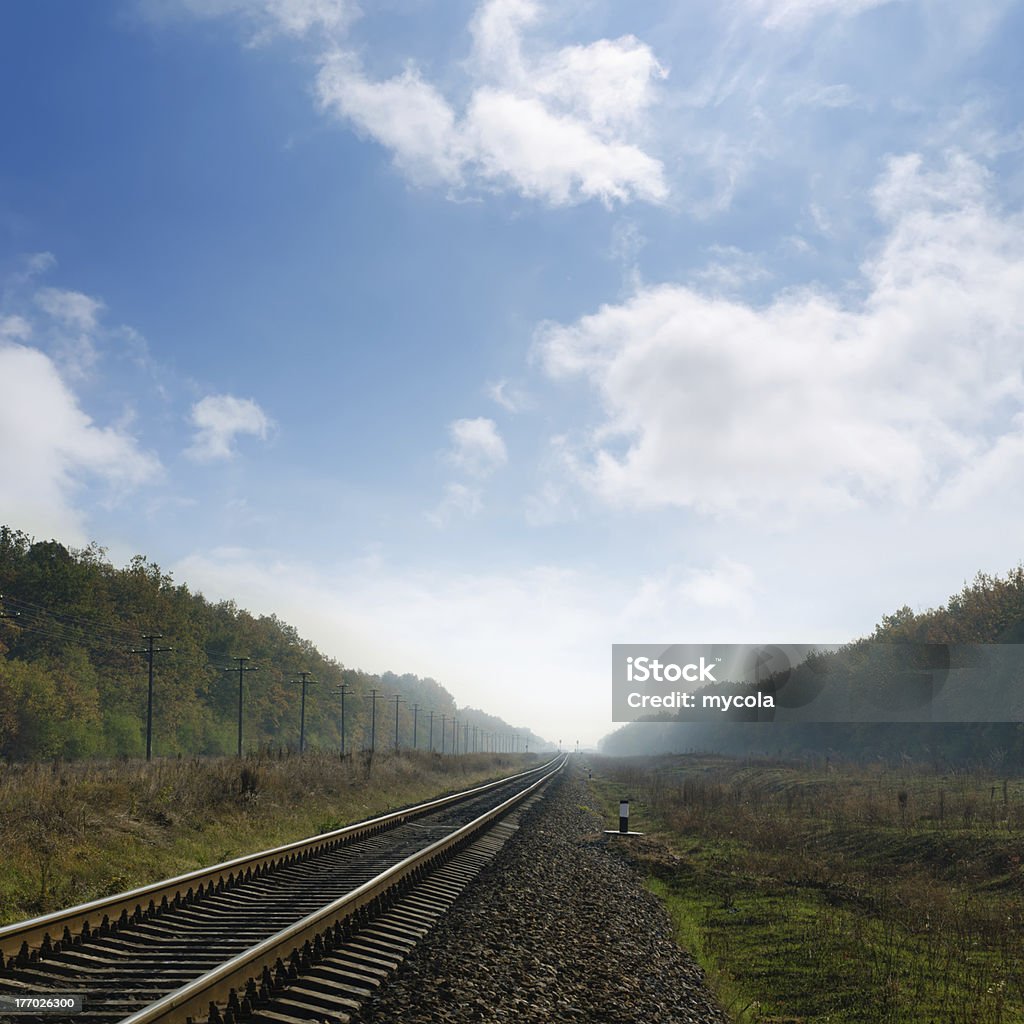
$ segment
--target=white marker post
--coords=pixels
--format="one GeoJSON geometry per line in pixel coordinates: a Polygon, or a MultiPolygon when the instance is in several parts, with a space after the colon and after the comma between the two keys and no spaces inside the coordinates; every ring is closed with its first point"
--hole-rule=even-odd
{"type": "Polygon", "coordinates": [[[613,830],[605,830],[604,835],[636,836],[644,834],[642,833],[629,830],[629,798],[620,799],[619,810],[619,827],[617,831],[613,830]]]}

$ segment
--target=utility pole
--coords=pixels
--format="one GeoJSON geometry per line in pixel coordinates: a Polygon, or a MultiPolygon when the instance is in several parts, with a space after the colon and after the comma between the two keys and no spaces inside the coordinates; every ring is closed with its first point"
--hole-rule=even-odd
{"type": "Polygon", "coordinates": [[[457,730],[458,726],[457,720],[453,716],[452,721],[453,727],[452,750],[452,755],[457,755],[458,751],[458,734],[457,730]]]}
{"type": "MultiPolygon", "coordinates": [[[[152,757],[152,732],[153,710],[154,677],[153,670],[153,657],[155,653],[171,652],[172,648],[168,647],[154,648],[154,641],[163,638],[163,634],[144,634],[143,639],[147,641],[147,647],[141,650],[131,649],[128,653],[148,655],[148,692],[146,742],[146,760],[150,761],[152,757]]],[[[1,612],[0,617],[8,617],[1,612]]]]}
{"type": "Polygon", "coordinates": [[[435,712],[432,708],[429,712],[429,742],[428,747],[430,752],[433,753],[433,725],[435,712]]]}
{"type": "Polygon", "coordinates": [[[420,709],[420,705],[418,703],[414,703],[413,708],[414,721],[413,726],[413,750],[417,750],[417,729],[418,713],[420,709]]]}
{"type": "Polygon", "coordinates": [[[441,753],[444,754],[445,750],[445,727],[448,719],[447,715],[443,714],[441,716],[441,753]]]}
{"type": "Polygon", "coordinates": [[[406,702],[397,694],[392,697],[395,703],[395,741],[394,748],[396,753],[399,751],[399,705],[406,702]]]}
{"type": "Polygon", "coordinates": [[[343,683],[334,690],[339,693],[341,698],[340,733],[340,756],[343,760],[345,756],[345,745],[346,741],[345,730],[345,697],[348,692],[347,683],[343,683]]]}
{"type": "Polygon", "coordinates": [[[375,750],[375,731],[376,705],[377,701],[385,698],[378,695],[378,689],[370,689],[372,706],[371,717],[371,744],[370,749],[371,755],[375,750]]]}
{"type": "Polygon", "coordinates": [[[301,683],[302,687],[301,698],[300,723],[300,756],[304,753],[305,745],[305,714],[307,687],[308,683],[315,683],[318,681],[308,679],[310,673],[305,671],[298,673],[302,679],[291,681],[295,684],[301,683]]]}
{"type": "MultiPolygon", "coordinates": [[[[245,665],[250,659],[246,657],[235,657],[231,659],[238,663],[238,675],[239,681],[238,702],[237,755],[240,759],[242,755],[243,721],[243,681],[245,672],[258,671],[258,667],[245,665]]],[[[236,669],[224,669],[225,672],[234,672],[236,669]]]]}

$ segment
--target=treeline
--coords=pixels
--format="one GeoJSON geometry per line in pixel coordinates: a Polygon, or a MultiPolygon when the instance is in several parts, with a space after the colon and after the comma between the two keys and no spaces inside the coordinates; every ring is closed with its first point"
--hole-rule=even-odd
{"type": "MultiPolygon", "coordinates": [[[[627,724],[602,740],[601,749],[605,754],[625,756],[657,752],[709,752],[768,757],[811,756],[859,760],[907,758],[940,767],[952,764],[984,765],[996,771],[1009,767],[1024,768],[1024,723],[1009,721],[959,723],[929,722],[687,722],[652,721],[627,724]]],[[[814,670],[851,678],[851,666],[862,666],[867,659],[902,657],[922,657],[922,645],[1024,643],[1024,566],[1019,566],[1003,577],[980,574],[939,608],[915,614],[907,605],[884,617],[871,634],[830,655],[820,656],[814,670]],[[871,644],[911,645],[879,656],[871,644]]],[[[900,706],[898,687],[904,684],[906,676],[897,670],[886,675],[876,672],[854,676],[883,707],[887,686],[895,708],[900,706]]],[[[1020,695],[1024,677],[1018,670],[1007,681],[1008,712],[1021,707],[1020,695]]]]}
{"type": "Polygon", "coordinates": [[[38,542],[25,533],[3,526],[0,537],[0,759],[15,760],[62,757],[143,756],[146,750],[147,678],[146,635],[160,634],[153,646],[172,648],[154,655],[153,751],[157,756],[234,754],[238,735],[239,658],[246,658],[242,684],[244,749],[299,748],[301,673],[308,673],[305,727],[306,747],[341,749],[341,685],[345,686],[345,741],[350,751],[375,748],[395,746],[395,698],[398,694],[398,741],[402,745],[427,748],[432,711],[434,749],[471,749],[536,750],[543,742],[528,731],[472,709],[459,709],[450,691],[433,679],[389,672],[376,675],[352,669],[325,655],[277,616],[254,616],[231,601],[211,603],[140,554],[123,568],[113,567],[101,546],[71,549],[54,540],[38,542]],[[374,722],[372,690],[378,693],[374,722]]]}

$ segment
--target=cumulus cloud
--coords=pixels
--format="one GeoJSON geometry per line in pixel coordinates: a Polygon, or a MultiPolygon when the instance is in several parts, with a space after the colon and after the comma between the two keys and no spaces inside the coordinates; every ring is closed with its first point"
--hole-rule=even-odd
{"type": "Polygon", "coordinates": [[[82,514],[75,506],[75,495],[86,483],[99,483],[120,493],[156,478],[161,468],[156,457],[141,450],[134,438],[122,429],[98,426],[82,411],[74,394],[67,388],[50,356],[19,343],[0,344],[0,463],[0,520],[30,528],[35,532],[81,542],[84,538],[82,514]]]}
{"type": "Polygon", "coordinates": [[[995,209],[983,167],[955,152],[939,168],[927,168],[916,154],[893,159],[874,190],[875,206],[888,234],[864,269],[864,298],[851,304],[823,290],[784,291],[763,308],[670,283],[640,289],[626,303],[606,306],[570,325],[546,324],[535,341],[546,371],[554,378],[583,377],[599,392],[607,415],[576,452],[578,477],[608,502],[644,507],[688,507],[711,513],[751,514],[859,507],[874,502],[912,504],[931,500],[965,473],[977,479],[985,460],[1016,461],[1017,416],[1024,398],[1020,359],[1024,313],[1024,217],[995,209]]]}
{"type": "Polygon", "coordinates": [[[475,477],[485,477],[507,462],[506,447],[493,420],[482,417],[470,419],[457,419],[448,426],[452,444],[448,454],[448,460],[459,469],[475,477]]]}
{"type": "Polygon", "coordinates": [[[542,8],[532,0],[489,0],[481,5],[471,24],[473,47],[467,64],[472,76],[468,99],[460,111],[411,64],[401,74],[380,82],[367,76],[353,53],[339,49],[324,56],[316,87],[321,106],[390,150],[397,166],[418,182],[460,186],[471,180],[560,206],[596,198],[603,202],[665,199],[668,191],[661,162],[641,149],[645,114],[654,101],[654,83],[666,74],[647,45],[631,36],[556,49],[528,46],[527,30],[541,19],[542,8]]]}
{"type": "Polygon", "coordinates": [[[204,462],[230,458],[235,454],[234,445],[235,439],[241,435],[249,435],[264,439],[273,423],[253,399],[242,399],[229,395],[209,395],[192,405],[190,420],[196,431],[192,445],[186,450],[186,454],[195,461],[204,462]]]}
{"type": "Polygon", "coordinates": [[[413,179],[424,184],[461,182],[465,158],[464,147],[455,125],[455,113],[438,90],[423,79],[416,67],[409,67],[400,75],[382,82],[372,81],[364,75],[354,54],[338,51],[325,57],[317,80],[317,92],[322,106],[353,124],[358,132],[375,140],[393,152],[396,164],[413,179]]]}

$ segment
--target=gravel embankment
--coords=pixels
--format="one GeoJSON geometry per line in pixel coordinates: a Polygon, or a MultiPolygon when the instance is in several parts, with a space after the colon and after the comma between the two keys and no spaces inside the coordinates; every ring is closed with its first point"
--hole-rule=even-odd
{"type": "Polygon", "coordinates": [[[519,831],[377,996],[364,1005],[357,1019],[365,1024],[432,1024],[447,1022],[508,1021],[543,1024],[554,1021],[586,1021],[630,1024],[726,1024],[727,1019],[704,987],[702,973],[692,958],[674,944],[670,922],[658,901],[641,887],[638,877],[620,860],[606,850],[599,834],[606,824],[580,806],[588,803],[585,782],[569,776],[530,814],[519,831]]]}

